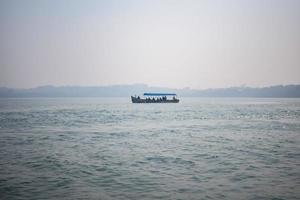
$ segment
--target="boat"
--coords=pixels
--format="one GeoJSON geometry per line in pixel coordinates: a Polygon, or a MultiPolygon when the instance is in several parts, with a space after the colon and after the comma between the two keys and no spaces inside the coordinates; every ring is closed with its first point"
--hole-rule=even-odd
{"type": "Polygon", "coordinates": [[[179,103],[179,99],[178,99],[176,94],[174,93],[145,93],[143,94],[144,98],[142,98],[139,96],[131,96],[131,99],[132,103],[179,103]],[[171,95],[171,98],[166,98],[169,97],[170,97],[171,95]]]}

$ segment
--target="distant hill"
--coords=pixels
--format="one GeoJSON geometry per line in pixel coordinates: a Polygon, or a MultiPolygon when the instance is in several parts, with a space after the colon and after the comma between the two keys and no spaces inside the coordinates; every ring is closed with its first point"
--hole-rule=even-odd
{"type": "Polygon", "coordinates": [[[0,97],[4,98],[15,97],[127,97],[131,95],[141,95],[145,92],[169,92],[176,93],[180,96],[185,97],[267,97],[278,98],[282,97],[291,98],[300,98],[300,85],[282,85],[267,87],[258,88],[244,87],[236,87],[213,89],[198,90],[186,88],[182,89],[176,89],[160,87],[150,87],[144,84],[134,84],[132,85],[123,85],[101,86],[95,86],[91,87],[87,86],[63,86],[59,87],[53,86],[44,86],[28,89],[19,89],[0,87],[0,97]]]}

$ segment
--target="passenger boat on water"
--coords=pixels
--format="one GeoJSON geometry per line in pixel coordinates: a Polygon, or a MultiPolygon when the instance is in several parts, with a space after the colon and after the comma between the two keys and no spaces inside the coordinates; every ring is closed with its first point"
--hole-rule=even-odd
{"type": "Polygon", "coordinates": [[[140,98],[139,96],[131,96],[132,103],[178,103],[179,101],[179,99],[175,96],[178,96],[174,93],[144,93],[144,98],[140,98]],[[171,96],[173,97],[169,99],[166,97],[171,96]]]}

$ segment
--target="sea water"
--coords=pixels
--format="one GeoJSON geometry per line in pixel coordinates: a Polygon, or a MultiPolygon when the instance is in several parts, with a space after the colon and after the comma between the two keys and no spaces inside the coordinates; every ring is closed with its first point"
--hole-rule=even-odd
{"type": "Polygon", "coordinates": [[[300,199],[300,99],[209,98],[182,98],[179,104],[132,104],[129,98],[22,98],[18,99],[0,99],[0,199],[300,199]]]}

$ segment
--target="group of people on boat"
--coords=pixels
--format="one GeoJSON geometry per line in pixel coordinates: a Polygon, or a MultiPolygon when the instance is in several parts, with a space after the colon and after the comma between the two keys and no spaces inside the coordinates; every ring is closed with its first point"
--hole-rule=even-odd
{"type": "Polygon", "coordinates": [[[147,98],[142,98],[139,96],[131,96],[132,103],[178,103],[179,101],[180,100],[176,98],[176,94],[174,93],[144,93],[144,96],[147,98]],[[172,100],[170,97],[168,100],[167,96],[173,96],[172,100]]]}
{"type": "MultiPolygon", "coordinates": [[[[165,96],[161,96],[163,97],[156,97],[158,98],[152,97],[153,98],[148,97],[144,100],[148,103],[152,102],[153,103],[162,102],[166,102],[167,101],[167,97],[165,96]]],[[[139,101],[141,99],[139,95],[137,98],[139,101]]],[[[177,100],[176,99],[174,95],[173,100],[177,100]]]]}
{"type": "Polygon", "coordinates": [[[161,97],[153,98],[155,97],[152,98],[148,97],[146,98],[146,102],[160,102],[168,100],[167,99],[167,97],[165,96],[161,97]]]}

